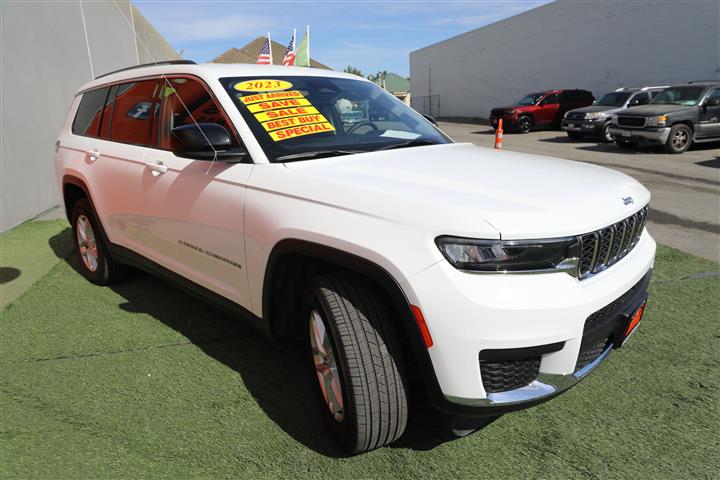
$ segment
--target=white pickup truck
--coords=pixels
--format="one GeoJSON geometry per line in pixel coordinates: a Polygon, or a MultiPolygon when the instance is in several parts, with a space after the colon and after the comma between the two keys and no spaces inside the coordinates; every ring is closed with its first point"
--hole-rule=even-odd
{"type": "Polygon", "coordinates": [[[431,404],[450,417],[455,430],[470,431],[488,418],[541,403],[568,389],[602,363],[635,329],[645,305],[656,245],[645,228],[650,194],[641,184],[622,173],[582,163],[455,143],[428,120],[374,84],[356,76],[324,70],[272,66],[205,64],[182,61],[126,69],[94,80],[79,89],[58,140],[54,165],[85,277],[101,286],[120,280],[128,265],[159,274],[232,312],[269,336],[303,339],[324,418],[341,446],[355,454],[396,441],[406,428],[409,382],[421,383],[431,404]]]}

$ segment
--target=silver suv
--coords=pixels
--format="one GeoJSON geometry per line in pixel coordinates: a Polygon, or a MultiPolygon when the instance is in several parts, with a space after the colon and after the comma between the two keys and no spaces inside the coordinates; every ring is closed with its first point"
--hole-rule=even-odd
{"type": "Polygon", "coordinates": [[[614,141],[614,137],[608,130],[610,126],[612,115],[624,109],[634,106],[647,104],[656,94],[666,87],[662,86],[654,86],[639,88],[621,88],[606,94],[589,106],[568,111],[563,118],[561,127],[571,139],[579,139],[586,137],[598,138],[604,142],[610,143],[614,141]]]}

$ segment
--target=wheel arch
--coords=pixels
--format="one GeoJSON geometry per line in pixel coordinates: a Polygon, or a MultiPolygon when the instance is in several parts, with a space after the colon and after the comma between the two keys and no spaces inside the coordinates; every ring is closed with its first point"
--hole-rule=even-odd
{"type": "Polygon", "coordinates": [[[287,337],[297,333],[296,326],[300,321],[282,308],[291,309],[309,293],[304,289],[297,286],[307,284],[307,280],[318,274],[340,269],[347,270],[365,276],[377,284],[386,297],[397,316],[394,326],[405,344],[407,360],[411,363],[411,371],[420,377],[431,400],[442,397],[429,354],[415,319],[408,299],[397,281],[385,268],[370,260],[342,250],[308,241],[296,239],[285,239],[275,245],[268,259],[263,282],[262,303],[263,320],[274,337],[287,337]],[[283,295],[292,291],[293,299],[283,295]]]}
{"type": "Polygon", "coordinates": [[[73,175],[67,175],[63,176],[62,185],[62,189],[64,206],[67,218],[70,222],[72,213],[72,207],[76,201],[82,198],[88,198],[92,205],[92,201],[87,186],[83,180],[73,175]]]}

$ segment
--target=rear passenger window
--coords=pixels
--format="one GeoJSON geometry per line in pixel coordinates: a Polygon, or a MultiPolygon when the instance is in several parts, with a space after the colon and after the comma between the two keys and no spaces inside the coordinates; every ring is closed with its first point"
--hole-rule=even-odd
{"type": "Polygon", "coordinates": [[[72,125],[72,133],[77,135],[97,137],[102,119],[102,115],[103,107],[105,103],[109,88],[106,87],[86,92],[83,94],[72,125]]]}
{"type": "Polygon", "coordinates": [[[147,80],[122,84],[118,86],[114,99],[110,99],[109,104],[105,107],[111,114],[110,128],[108,134],[111,141],[147,146],[155,146],[155,142],[151,132],[156,115],[156,103],[158,98],[159,84],[158,80],[147,80]]]}
{"type": "Polygon", "coordinates": [[[159,121],[157,123],[157,132],[159,148],[170,150],[170,133],[173,128],[184,125],[190,125],[195,122],[202,123],[217,123],[226,128],[230,134],[231,138],[235,138],[220,107],[210,95],[203,84],[195,80],[187,78],[171,78],[164,81],[162,86],[159,121]]]}

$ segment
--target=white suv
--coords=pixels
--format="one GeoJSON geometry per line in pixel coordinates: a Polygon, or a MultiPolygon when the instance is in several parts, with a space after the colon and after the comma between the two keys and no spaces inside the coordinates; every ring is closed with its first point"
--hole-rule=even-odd
{"type": "Polygon", "coordinates": [[[468,431],[499,414],[540,404],[576,384],[624,342],[642,316],[656,245],[644,227],[650,194],[642,185],[624,174],[587,164],[454,143],[431,122],[369,81],[346,73],[291,67],[210,64],[198,65],[186,61],[126,69],[84,84],[74,101],[57,143],[56,171],[85,277],[102,286],[120,279],[128,264],[166,277],[240,316],[271,337],[304,338],[324,417],[340,444],[350,452],[361,452],[395,441],[406,428],[409,382],[419,381],[433,406],[449,416],[456,431],[468,431]]]}

